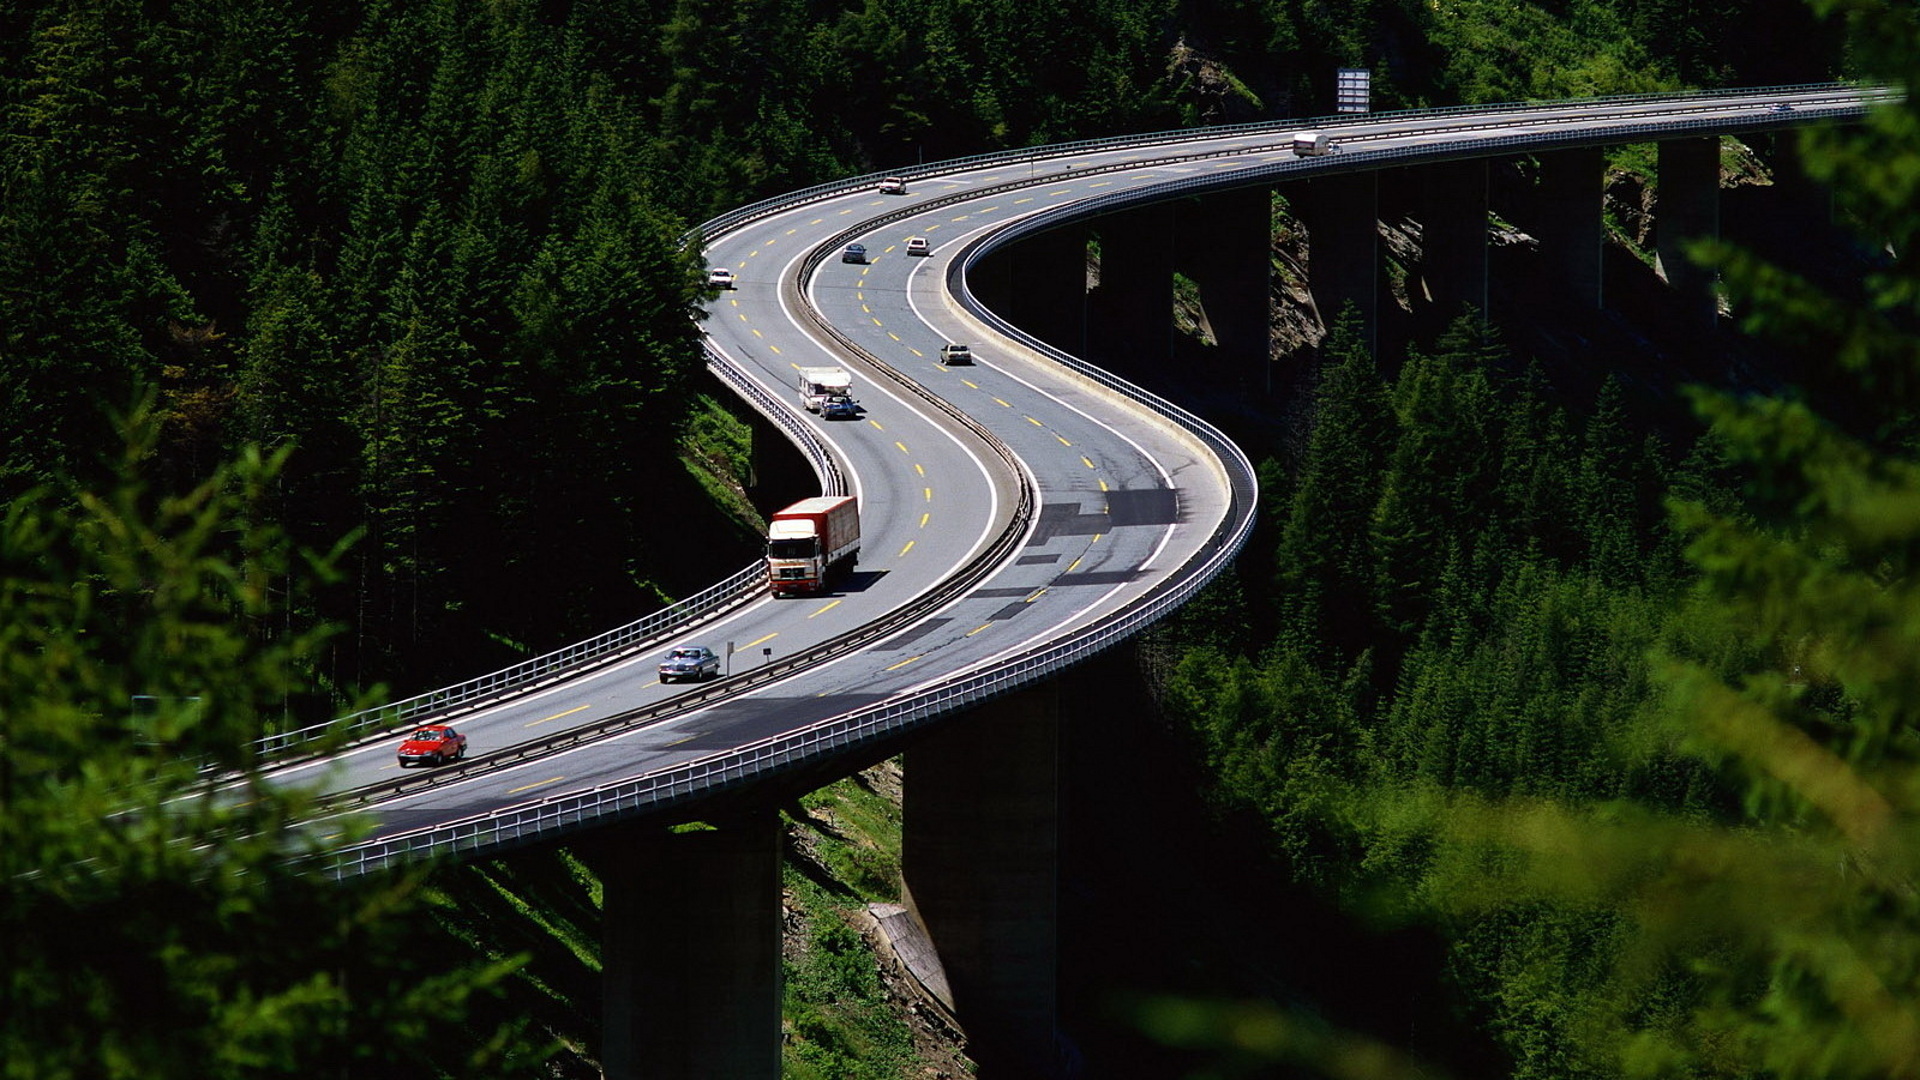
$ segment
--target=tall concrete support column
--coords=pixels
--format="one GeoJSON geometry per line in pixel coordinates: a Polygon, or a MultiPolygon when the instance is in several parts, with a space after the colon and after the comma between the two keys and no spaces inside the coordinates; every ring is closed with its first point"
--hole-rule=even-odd
{"type": "Polygon", "coordinates": [[[1604,161],[1600,148],[1578,148],[1539,154],[1541,199],[1534,231],[1542,241],[1544,258],[1561,273],[1567,294],[1575,306],[1596,309],[1604,305],[1602,263],[1604,236],[1604,161]]]}
{"type": "Polygon", "coordinates": [[[1060,718],[1058,689],[1050,683],[996,701],[943,724],[907,750],[904,765],[902,872],[906,905],[939,956],[954,1007],[985,1080],[1057,1076],[1055,1040],[1058,977],[1057,932],[1059,821],[1057,765],[1060,718]]]}
{"type": "Polygon", "coordinates": [[[1178,245],[1175,268],[1196,284],[1206,323],[1221,359],[1240,370],[1262,372],[1270,358],[1271,299],[1270,285],[1273,233],[1272,195],[1265,186],[1213,194],[1176,206],[1178,245]]]}
{"type": "Polygon", "coordinates": [[[1172,205],[1161,203],[1100,218],[1096,226],[1099,242],[1099,279],[1094,316],[1097,323],[1089,328],[1092,362],[1121,370],[1161,367],[1171,356],[1174,330],[1173,307],[1173,276],[1176,220],[1172,205]]]}
{"type": "Polygon", "coordinates": [[[819,493],[819,483],[806,458],[783,432],[753,409],[744,410],[749,426],[749,476],[746,483],[749,495],[762,511],[769,513],[800,498],[819,493]]]}
{"type": "Polygon", "coordinates": [[[1345,305],[1352,302],[1362,319],[1364,340],[1369,351],[1376,347],[1378,335],[1378,197],[1375,173],[1365,172],[1312,179],[1289,185],[1286,197],[1308,232],[1308,285],[1317,311],[1326,325],[1331,326],[1345,305]]]}
{"type": "Polygon", "coordinates": [[[1485,318],[1488,312],[1488,161],[1481,159],[1440,164],[1419,169],[1423,259],[1421,273],[1425,295],[1439,319],[1450,321],[1469,305],[1485,318]]]}
{"type": "Polygon", "coordinates": [[[1717,318],[1718,304],[1714,273],[1692,261],[1682,249],[1693,240],[1717,238],[1719,231],[1720,138],[1716,137],[1668,140],[1658,144],[1658,172],[1655,214],[1657,268],[1678,296],[1691,323],[1700,328],[1710,328],[1717,318]]]}
{"type": "Polygon", "coordinates": [[[1084,355],[1086,350],[1088,237],[1082,228],[1069,226],[1026,239],[1011,247],[1010,287],[1005,306],[993,309],[1009,321],[1039,339],[1075,355],[1084,355]]]}
{"type": "Polygon", "coordinates": [[[711,830],[676,833],[640,828],[616,830],[592,850],[603,888],[603,1074],[606,1080],[677,1080],[688,1077],[723,1077],[732,1080],[778,1080],[781,1074],[781,846],[777,814],[766,810],[711,830]]]}
{"type": "Polygon", "coordinates": [[[1835,220],[1832,188],[1810,177],[1806,171],[1799,131],[1786,129],[1773,132],[1769,138],[1769,158],[1774,186],[1787,196],[1786,203],[1811,220],[1830,225],[1835,220]]]}
{"type": "Polygon", "coordinates": [[[1009,311],[1014,297],[1018,245],[997,249],[977,261],[966,274],[966,284],[969,291],[986,308],[1012,321],[1009,311]]]}

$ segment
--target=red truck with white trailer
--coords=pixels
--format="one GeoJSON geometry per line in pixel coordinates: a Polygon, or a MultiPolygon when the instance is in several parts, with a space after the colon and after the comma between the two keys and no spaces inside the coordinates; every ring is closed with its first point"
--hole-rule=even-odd
{"type": "Polygon", "coordinates": [[[774,514],[768,525],[767,558],[770,588],[774,597],[826,591],[828,576],[839,566],[855,564],[861,539],[857,501],[854,496],[821,496],[804,499],[774,514]]]}

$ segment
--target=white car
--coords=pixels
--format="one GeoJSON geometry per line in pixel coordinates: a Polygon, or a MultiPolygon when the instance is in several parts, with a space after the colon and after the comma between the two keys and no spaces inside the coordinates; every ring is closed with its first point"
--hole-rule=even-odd
{"type": "Polygon", "coordinates": [[[736,278],[734,273],[731,269],[723,267],[716,267],[709,270],[706,284],[711,288],[726,290],[734,289],[736,285],[736,278]]]}
{"type": "Polygon", "coordinates": [[[973,361],[969,346],[965,344],[952,343],[943,345],[939,354],[939,362],[944,366],[972,364],[973,361]]]}
{"type": "Polygon", "coordinates": [[[884,194],[904,195],[907,191],[906,184],[903,178],[890,176],[882,179],[879,183],[878,188],[879,193],[884,194]]]}
{"type": "Polygon", "coordinates": [[[909,256],[930,256],[930,244],[927,238],[919,236],[908,237],[905,246],[905,254],[909,256]]]}

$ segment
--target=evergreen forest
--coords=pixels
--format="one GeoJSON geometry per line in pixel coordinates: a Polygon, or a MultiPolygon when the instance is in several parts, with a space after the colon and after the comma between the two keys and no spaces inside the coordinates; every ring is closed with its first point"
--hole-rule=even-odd
{"type": "MultiPolygon", "coordinates": [[[[285,2],[0,0],[0,855],[0,1077],[593,1076],[583,941],[594,885],[571,858],[316,888],[298,863],[339,838],[283,829],[311,806],[258,780],[245,805],[207,799],[207,761],[252,777],[251,739],[496,668],[637,617],[741,567],[758,552],[738,417],[704,373],[699,222],[759,198],[845,176],[1045,141],[1329,113],[1336,67],[1370,68],[1377,109],[1861,78],[1909,86],[1920,65],[1920,15],[1896,0],[886,0],[285,2]],[[129,698],[155,708],[122,743],[129,698]],[[464,1033],[452,1048],[424,1036],[443,1021],[464,1033]]],[[[1916,442],[1920,107],[1907,101],[1854,130],[1808,133],[1801,154],[1858,242],[1852,276],[1820,281],[1725,242],[1699,246],[1728,291],[1727,328],[1786,360],[1769,378],[1689,386],[1684,414],[1650,408],[1630,378],[1572,382],[1528,352],[1526,329],[1468,317],[1391,355],[1370,354],[1350,317],[1296,359],[1303,376],[1245,445],[1262,466],[1262,529],[1234,573],[1139,647],[1158,731],[1184,753],[1213,825],[1257,850],[1284,891],[1339,909],[1356,932],[1428,934],[1448,1023],[1409,1030],[1315,1002],[1309,989],[1146,995],[1124,1019],[1163,1076],[1896,1077],[1920,1075],[1920,774],[1913,726],[1920,703],[1920,475],[1916,442]]],[[[835,1002],[881,999],[833,903],[885,894],[887,856],[850,866],[844,896],[789,874],[824,966],[789,972],[789,1076],[922,1076],[902,1032],[835,1002]]]]}

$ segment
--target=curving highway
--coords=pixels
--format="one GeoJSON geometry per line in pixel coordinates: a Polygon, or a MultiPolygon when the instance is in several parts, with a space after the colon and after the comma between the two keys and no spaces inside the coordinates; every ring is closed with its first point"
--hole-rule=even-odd
{"type": "Polygon", "coordinates": [[[815,454],[824,485],[857,493],[864,513],[859,569],[829,596],[772,601],[743,574],[699,603],[540,663],[358,720],[373,736],[332,754],[286,765],[276,777],[312,782],[378,820],[378,832],[347,850],[342,873],[430,851],[483,854],[620,818],[698,819],[704,802],[788,769],[820,776],[857,767],[940,716],[1032,682],[1134,633],[1177,605],[1232,559],[1253,519],[1255,490],[1246,458],[1202,421],[1004,326],[966,293],[964,268],[992,248],[1054,224],[1204,190],[1274,183],[1310,175],[1575,146],[1742,132],[1855,118],[1880,90],[1804,86],[1768,91],[1371,115],[1312,122],[1336,132],[1342,151],[1322,158],[1295,158],[1289,137],[1303,122],[1169,133],[965,159],[907,171],[905,194],[880,194],[872,178],[825,186],[738,210],[702,228],[709,264],[733,269],[739,286],[716,296],[705,324],[714,370],[815,454]],[[397,768],[392,731],[428,715],[445,716],[473,741],[468,761],[431,770],[397,768]],[[851,369],[862,416],[828,422],[798,409],[794,369],[826,362],[851,369]],[[653,670],[666,648],[683,640],[736,649],[724,678],[701,686],[659,685],[653,670]],[[973,344],[973,366],[942,367],[937,349],[949,340],[973,344]],[[865,244],[868,262],[841,262],[848,241],[865,244]],[[907,237],[926,237],[928,256],[906,255],[907,237]]]}

